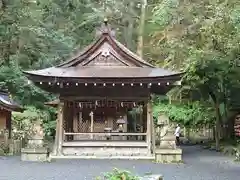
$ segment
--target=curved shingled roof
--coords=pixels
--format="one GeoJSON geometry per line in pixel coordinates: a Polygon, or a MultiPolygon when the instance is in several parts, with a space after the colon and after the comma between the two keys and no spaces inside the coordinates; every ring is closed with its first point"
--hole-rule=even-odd
{"type": "Polygon", "coordinates": [[[182,73],[172,71],[160,68],[155,67],[138,56],[127,48],[116,39],[113,32],[109,25],[105,21],[105,24],[101,27],[100,31],[100,35],[97,40],[82,51],[78,53],[65,62],[54,67],[39,70],[31,71],[23,71],[30,79],[34,81],[34,77],[41,77],[68,78],[72,77],[81,79],[82,78],[149,78],[149,79],[158,77],[162,78],[167,77],[173,77],[179,79],[182,73]]]}
{"type": "Polygon", "coordinates": [[[6,91],[4,91],[0,90],[0,107],[8,111],[13,111],[22,112],[24,109],[18,104],[11,99],[6,91]]]}

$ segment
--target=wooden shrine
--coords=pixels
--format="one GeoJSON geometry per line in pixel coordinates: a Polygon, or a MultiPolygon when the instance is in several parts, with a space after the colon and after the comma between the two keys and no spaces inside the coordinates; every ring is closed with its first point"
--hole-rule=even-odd
{"type": "Polygon", "coordinates": [[[114,32],[106,21],[97,32],[97,40],[83,50],[77,53],[65,62],[56,66],[40,70],[30,71],[25,71],[26,76],[37,86],[47,91],[59,95],[59,100],[49,105],[58,105],[58,115],[54,150],[51,155],[52,157],[83,158],[149,158],[153,157],[154,151],[153,121],[150,95],[153,93],[160,94],[164,94],[173,87],[174,83],[180,80],[182,74],[155,67],[137,56],[118,41],[116,40],[114,32]],[[142,106],[142,111],[138,119],[133,119],[128,113],[132,108],[142,106]]]}
{"type": "Polygon", "coordinates": [[[1,132],[0,139],[3,140],[4,136],[4,134],[1,134],[6,130],[8,131],[8,135],[10,139],[11,138],[12,122],[12,117],[11,119],[12,111],[21,112],[23,111],[23,108],[22,108],[15,102],[11,99],[7,91],[0,90],[0,128],[1,132]]]}

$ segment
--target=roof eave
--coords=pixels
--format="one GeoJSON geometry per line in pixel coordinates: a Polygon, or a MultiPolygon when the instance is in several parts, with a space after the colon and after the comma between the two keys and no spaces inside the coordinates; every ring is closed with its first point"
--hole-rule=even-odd
{"type": "Polygon", "coordinates": [[[57,99],[52,101],[46,102],[43,104],[49,106],[53,107],[57,107],[60,102],[59,99],[57,99]]]}
{"type": "Polygon", "coordinates": [[[26,109],[19,106],[14,105],[10,106],[12,105],[7,105],[3,103],[0,101],[0,106],[1,108],[11,112],[21,112],[21,113],[26,109]]]}
{"type": "Polygon", "coordinates": [[[155,79],[163,79],[161,80],[168,79],[175,79],[180,80],[185,73],[177,73],[169,75],[163,76],[158,76],[134,77],[78,77],[60,76],[48,76],[31,72],[32,71],[24,71],[24,74],[26,74],[27,78],[33,81],[39,81],[41,78],[41,81],[56,81],[57,79],[59,80],[70,79],[70,78],[78,80],[91,80],[100,79],[104,80],[109,79],[127,79],[125,80],[134,79],[139,79],[137,80],[144,79],[149,79],[147,80],[155,79]]]}

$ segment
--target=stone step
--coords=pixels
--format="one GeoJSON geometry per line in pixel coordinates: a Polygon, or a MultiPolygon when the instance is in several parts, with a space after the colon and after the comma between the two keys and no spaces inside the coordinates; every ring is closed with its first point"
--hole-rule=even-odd
{"type": "Polygon", "coordinates": [[[59,156],[51,155],[51,153],[49,157],[50,161],[53,159],[114,159],[118,160],[122,159],[131,160],[153,160],[156,158],[153,156],[75,156],[69,155],[65,156],[63,155],[59,156]]]}
{"type": "Polygon", "coordinates": [[[125,153],[127,152],[123,153],[119,152],[121,153],[108,153],[104,152],[96,153],[83,152],[75,155],[82,156],[146,156],[148,155],[147,151],[146,153],[131,153],[133,152],[125,153]]]}

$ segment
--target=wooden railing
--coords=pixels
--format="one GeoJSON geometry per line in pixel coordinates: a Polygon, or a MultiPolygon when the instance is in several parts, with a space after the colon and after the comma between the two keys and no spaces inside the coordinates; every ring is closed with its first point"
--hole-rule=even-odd
{"type": "Polygon", "coordinates": [[[103,134],[108,135],[116,135],[117,137],[117,135],[121,136],[119,135],[124,136],[144,136],[148,134],[146,133],[125,133],[111,132],[107,133],[109,132],[105,133],[107,132],[97,132],[81,133],[76,133],[64,132],[64,135],[105,135],[103,134]]]}
{"type": "Polygon", "coordinates": [[[127,140],[132,138],[135,140],[142,140],[146,138],[142,138],[147,136],[147,133],[138,133],[118,132],[96,132],[82,133],[64,132],[63,135],[63,139],[66,140],[70,140],[66,137],[72,137],[69,139],[74,140],[127,140]],[[136,138],[133,138],[134,137],[136,138]]]}

